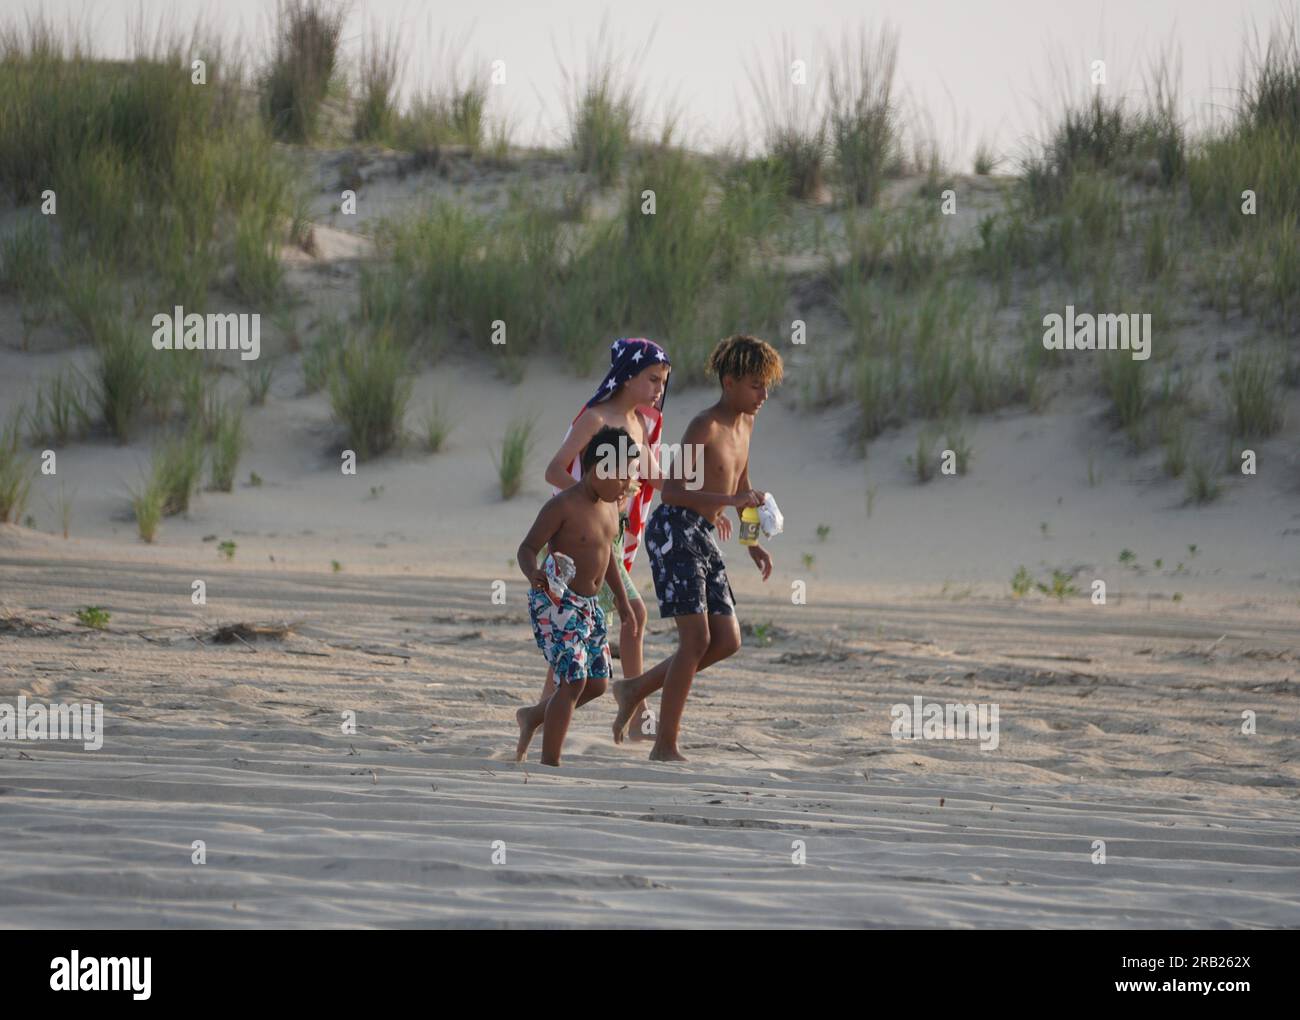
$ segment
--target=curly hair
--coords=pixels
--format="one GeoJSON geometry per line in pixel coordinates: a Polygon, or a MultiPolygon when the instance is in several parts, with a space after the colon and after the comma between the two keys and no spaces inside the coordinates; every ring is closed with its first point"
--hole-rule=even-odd
{"type": "Polygon", "coordinates": [[[708,358],[707,369],[721,381],[724,376],[737,378],[749,375],[758,375],[766,386],[773,386],[783,378],[783,362],[778,352],[768,343],[756,337],[745,334],[735,334],[719,341],[708,358]]]}

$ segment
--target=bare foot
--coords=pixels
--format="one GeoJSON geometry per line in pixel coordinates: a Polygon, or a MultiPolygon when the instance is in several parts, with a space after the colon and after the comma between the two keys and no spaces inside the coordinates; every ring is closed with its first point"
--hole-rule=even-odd
{"type": "Polygon", "coordinates": [[[676,748],[660,748],[657,743],[651,750],[648,760],[657,761],[685,762],[688,760],[678,752],[676,748]]]}
{"type": "Polygon", "coordinates": [[[656,735],[654,724],[654,717],[645,706],[644,702],[639,702],[634,711],[634,719],[628,728],[627,737],[631,742],[641,742],[654,739],[656,735]]]}
{"type": "Polygon", "coordinates": [[[612,691],[618,707],[615,719],[612,725],[613,737],[616,744],[622,743],[630,720],[641,701],[633,700],[633,696],[629,689],[630,680],[624,679],[613,682],[612,691]]]}
{"type": "Polygon", "coordinates": [[[515,715],[520,732],[516,749],[516,761],[521,762],[525,760],[526,754],[532,738],[541,721],[532,722],[530,717],[535,707],[520,708],[515,715]]]}

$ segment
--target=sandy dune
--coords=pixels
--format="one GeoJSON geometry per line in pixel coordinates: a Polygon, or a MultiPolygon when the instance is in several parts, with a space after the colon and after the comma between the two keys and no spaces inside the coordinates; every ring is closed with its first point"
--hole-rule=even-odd
{"type": "MultiPolygon", "coordinates": [[[[1293,611],[1261,603],[1202,612],[1170,605],[1102,616],[1071,605],[925,597],[792,608],[776,600],[745,599],[747,619],[781,621],[731,660],[701,676],[688,709],[684,767],[647,763],[643,745],[612,746],[607,698],[579,712],[561,772],[510,762],[513,711],[536,693],[539,659],[528,632],[520,588],[505,606],[486,606],[484,579],[376,572],[359,576],[222,565],[205,574],[221,608],[189,605],[190,568],[138,561],[86,540],[71,559],[64,544],[5,527],[0,562],[7,622],[0,625],[0,699],[102,700],[107,732],[100,752],[52,742],[4,745],[0,758],[0,925],[46,927],[331,925],[1070,926],[1236,927],[1300,925],[1300,703],[1294,674],[1300,631],[1293,611]],[[888,707],[919,695],[929,700],[998,703],[1002,743],[991,752],[964,741],[893,741],[888,707]],[[201,644],[196,638],[232,620],[293,623],[284,640],[201,644]],[[71,614],[89,601],[113,613],[106,633],[78,628],[71,614]],[[1257,712],[1258,735],[1240,735],[1240,713],[1257,712]],[[206,841],[207,864],[191,864],[191,842],[206,841]],[[357,735],[340,732],[343,711],[357,712],[357,735]],[[1106,841],[1107,864],[1090,862],[1096,839],[1106,841]],[[806,845],[807,864],[791,864],[793,841],[806,845]],[[495,840],[505,841],[505,863],[492,863],[495,840]]],[[[665,625],[651,622],[650,658],[671,647],[665,625]]]]}

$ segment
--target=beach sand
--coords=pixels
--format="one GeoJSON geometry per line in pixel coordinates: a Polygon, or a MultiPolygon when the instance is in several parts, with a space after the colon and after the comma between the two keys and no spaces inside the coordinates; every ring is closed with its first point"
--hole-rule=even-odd
{"type": "MultiPolygon", "coordinates": [[[[191,568],[129,556],[120,544],[46,538],[6,526],[0,534],[7,621],[0,626],[0,699],[100,701],[106,714],[102,750],[55,742],[5,743],[0,751],[0,924],[11,927],[266,926],[664,926],[1247,927],[1300,925],[1300,828],[1295,610],[1258,600],[1187,607],[1132,597],[1104,608],[998,598],[871,593],[797,607],[737,584],[745,619],[771,622],[733,658],[699,675],[686,715],[683,766],[649,763],[645,744],[611,744],[609,697],[578,711],[560,770],[512,762],[514,710],[533,699],[542,673],[516,584],[505,607],[489,604],[491,578],[376,569],[362,574],[221,563],[204,567],[210,604],[190,605],[191,568]],[[999,704],[1000,744],[990,752],[967,740],[892,740],[890,705],[928,701],[999,704]],[[218,624],[235,621],[290,623],[284,637],[212,642],[218,624]],[[112,612],[105,632],[76,626],[72,613],[88,601],[112,612]],[[1244,710],[1257,712],[1257,734],[1239,732],[1244,710]],[[194,840],[206,844],[206,864],[191,863],[194,840]],[[1105,841],[1106,863],[1093,863],[1095,840],[1105,841]],[[356,712],[356,734],[341,731],[347,711],[356,712]]],[[[647,660],[671,650],[671,632],[652,613],[647,660]]]]}

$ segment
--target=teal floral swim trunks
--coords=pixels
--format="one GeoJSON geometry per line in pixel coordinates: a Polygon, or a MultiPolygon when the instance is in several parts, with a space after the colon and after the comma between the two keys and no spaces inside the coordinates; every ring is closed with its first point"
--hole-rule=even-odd
{"type": "Polygon", "coordinates": [[[528,598],[530,615],[537,645],[554,671],[556,683],[575,683],[590,678],[608,679],[611,674],[611,659],[605,617],[596,596],[581,596],[567,589],[558,604],[547,591],[531,589],[528,598]]]}

